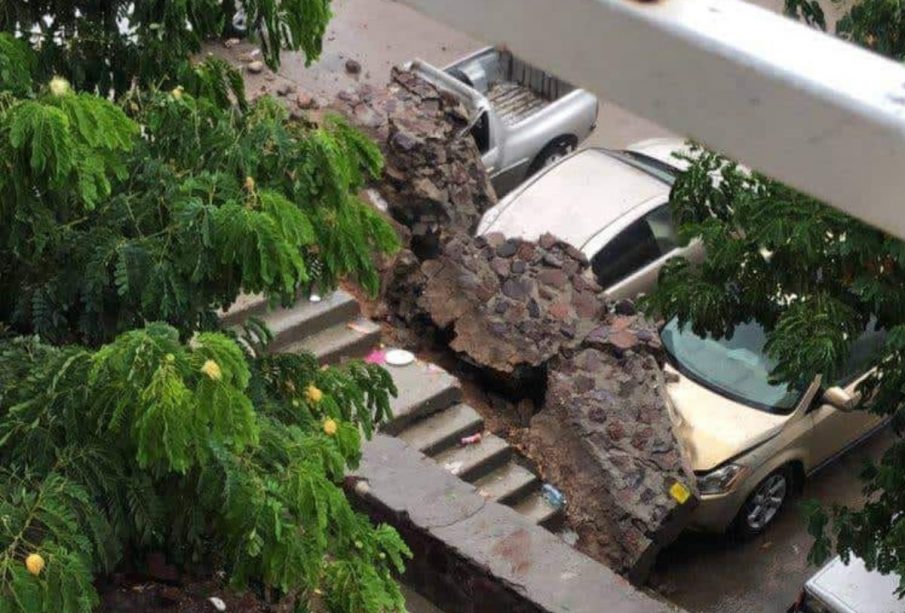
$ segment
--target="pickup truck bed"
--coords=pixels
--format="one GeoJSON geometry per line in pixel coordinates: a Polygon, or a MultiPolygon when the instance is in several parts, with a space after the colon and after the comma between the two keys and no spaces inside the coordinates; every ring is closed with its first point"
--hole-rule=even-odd
{"type": "Polygon", "coordinates": [[[498,114],[502,122],[508,125],[513,125],[548,105],[550,101],[543,98],[528,87],[519,83],[503,81],[492,84],[487,92],[486,97],[498,114]]]}

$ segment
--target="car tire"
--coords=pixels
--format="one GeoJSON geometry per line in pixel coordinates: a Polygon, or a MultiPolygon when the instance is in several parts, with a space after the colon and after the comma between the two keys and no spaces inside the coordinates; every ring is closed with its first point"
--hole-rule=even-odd
{"type": "Polygon", "coordinates": [[[576,149],[577,144],[574,139],[567,137],[561,137],[547,144],[536,157],[532,163],[529,171],[529,175],[533,175],[542,169],[557,163],[576,149]]]}
{"type": "Polygon", "coordinates": [[[792,471],[786,466],[775,471],[766,477],[756,486],[740,509],[735,521],[735,530],[738,536],[744,540],[752,538],[765,532],[777,518],[792,494],[794,485],[792,471]]]}

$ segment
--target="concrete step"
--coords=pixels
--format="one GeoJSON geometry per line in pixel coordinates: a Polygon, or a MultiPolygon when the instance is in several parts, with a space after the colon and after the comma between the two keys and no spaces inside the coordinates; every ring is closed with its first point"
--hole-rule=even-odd
{"type": "Polygon", "coordinates": [[[508,461],[511,455],[511,449],[506,441],[492,434],[485,434],[480,443],[464,446],[458,446],[452,447],[434,456],[434,460],[442,467],[448,471],[466,481],[473,482],[494,470],[508,461]]]}
{"type": "Polygon", "coordinates": [[[226,310],[217,311],[223,326],[228,327],[236,326],[242,323],[250,316],[260,317],[267,313],[268,307],[266,298],[261,294],[250,294],[242,293],[237,298],[235,302],[226,310]]]}
{"type": "Polygon", "coordinates": [[[442,369],[416,359],[412,364],[403,367],[387,366],[386,368],[393,378],[399,393],[396,398],[390,399],[393,418],[381,426],[381,431],[387,434],[397,435],[418,419],[428,416],[459,402],[462,396],[461,389],[457,380],[442,369]]]}
{"type": "Polygon", "coordinates": [[[380,342],[380,326],[364,317],[359,317],[351,322],[335,325],[282,348],[281,352],[294,353],[305,351],[313,353],[322,364],[334,364],[346,359],[364,357],[380,342]]]}
{"type": "Polygon", "coordinates": [[[399,433],[399,437],[413,447],[428,455],[433,455],[458,443],[461,437],[483,431],[483,418],[471,407],[465,404],[456,404],[448,408],[413,423],[399,433]]]}
{"type": "Polygon", "coordinates": [[[233,325],[239,326],[250,316],[257,317],[265,323],[274,336],[268,348],[272,352],[277,352],[306,337],[320,332],[332,326],[354,320],[360,313],[360,308],[353,296],[342,290],[338,290],[316,302],[312,302],[307,299],[300,299],[291,307],[285,308],[281,307],[270,311],[253,306],[245,309],[246,317],[237,320],[233,325]]]}
{"type": "Polygon", "coordinates": [[[511,507],[534,523],[549,528],[553,528],[562,518],[562,511],[552,506],[542,495],[540,490],[535,490],[511,507]]]}
{"type": "Polygon", "coordinates": [[[475,489],[397,438],[378,433],[362,445],[363,460],[346,481],[348,495],[355,499],[355,506],[369,513],[375,521],[390,523],[405,535],[406,542],[416,554],[408,563],[406,578],[428,593],[448,611],[542,611],[580,613],[679,613],[675,606],[653,599],[605,566],[584,555],[553,534],[512,509],[482,498],[475,489]],[[356,487],[362,481],[369,487],[356,487]]]}
{"type": "Polygon", "coordinates": [[[316,334],[333,326],[356,320],[360,314],[359,304],[352,295],[340,290],[324,297],[320,302],[311,302],[305,299],[288,309],[280,309],[268,313],[262,318],[275,337],[270,346],[271,351],[277,351],[309,336],[316,334]]]}
{"type": "Polygon", "coordinates": [[[514,461],[510,461],[488,474],[474,482],[479,494],[490,500],[505,504],[511,504],[525,498],[532,490],[537,488],[539,482],[535,474],[514,461]]]}

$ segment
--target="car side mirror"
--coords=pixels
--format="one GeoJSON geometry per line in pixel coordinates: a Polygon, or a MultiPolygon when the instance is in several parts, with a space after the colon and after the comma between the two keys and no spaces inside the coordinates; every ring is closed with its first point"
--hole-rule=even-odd
{"type": "Polygon", "coordinates": [[[840,387],[835,386],[827,389],[822,396],[823,401],[828,404],[841,411],[850,411],[855,408],[856,398],[840,387]]]}

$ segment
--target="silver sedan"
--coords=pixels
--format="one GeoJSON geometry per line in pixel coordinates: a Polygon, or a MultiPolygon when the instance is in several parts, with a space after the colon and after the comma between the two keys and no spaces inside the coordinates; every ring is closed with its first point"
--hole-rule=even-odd
{"type": "Polygon", "coordinates": [[[478,227],[478,235],[498,232],[508,237],[535,240],[547,231],[579,249],[590,260],[592,273],[611,299],[629,298],[650,290],[656,283],[660,268],[667,259],[681,255],[697,262],[702,256],[702,248],[696,240],[682,247],[678,241],[669,205],[669,190],[684,162],[672,156],[673,151],[687,150],[683,142],[676,139],[656,139],[635,144],[621,151],[592,148],[579,151],[550,166],[526,182],[485,213],[478,227]]]}

